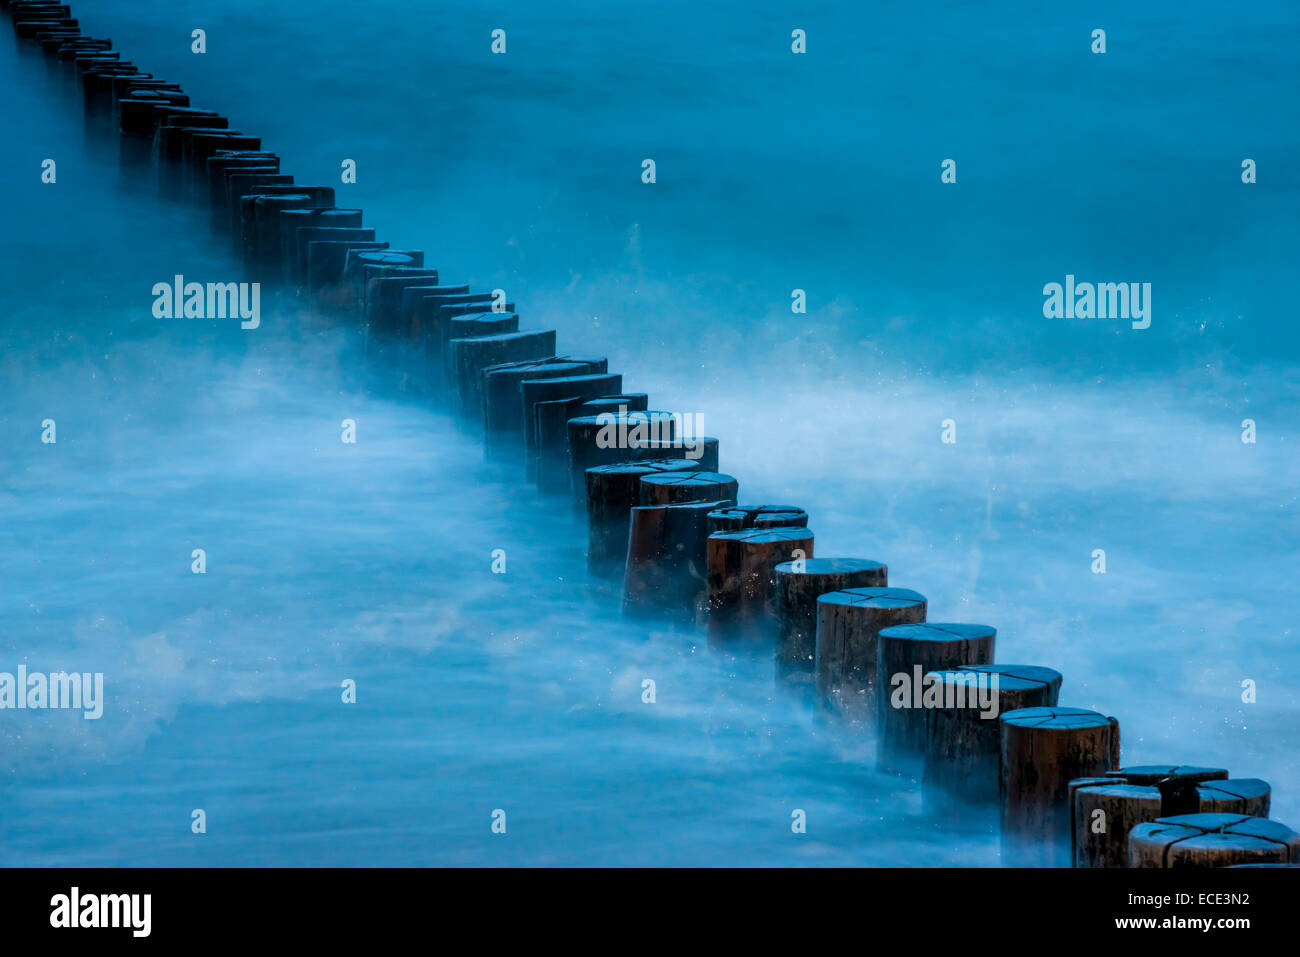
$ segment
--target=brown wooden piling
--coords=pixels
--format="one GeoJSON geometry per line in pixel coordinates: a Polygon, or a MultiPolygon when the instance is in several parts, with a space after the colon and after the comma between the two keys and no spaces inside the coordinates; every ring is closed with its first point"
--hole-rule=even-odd
{"type": "Polygon", "coordinates": [[[891,626],[878,632],[877,673],[877,765],[898,771],[919,774],[924,762],[926,738],[926,711],[945,704],[942,696],[948,687],[941,678],[928,676],[930,672],[961,668],[967,665],[988,665],[994,661],[996,629],[988,625],[944,622],[927,622],[891,626]]]}
{"type": "Polygon", "coordinates": [[[707,545],[708,567],[709,640],[718,647],[737,642],[770,642],[774,651],[778,629],[775,596],[776,567],[784,562],[803,560],[814,557],[814,533],[805,527],[790,528],[750,529],[709,534],[707,545]]]}
{"type": "Polygon", "coordinates": [[[1300,835],[1280,822],[1262,818],[1228,814],[1200,813],[1161,818],[1155,822],[1138,824],[1129,834],[1129,863],[1132,868],[1213,868],[1247,864],[1278,863],[1287,864],[1300,863],[1300,835]]]}
{"type": "Polygon", "coordinates": [[[1125,868],[1129,866],[1128,835],[1139,824],[1153,822],[1161,817],[1161,794],[1157,788],[1124,783],[1120,780],[1107,778],[1088,778],[1072,782],[1068,790],[1067,802],[1070,808],[1070,830],[1073,842],[1072,865],[1077,868],[1125,868]]]}
{"type": "MultiPolygon", "coordinates": [[[[797,686],[807,694],[812,690],[816,652],[817,600],[822,594],[856,588],[888,587],[888,568],[883,563],[862,559],[840,558],[809,558],[799,562],[791,561],[778,564],[774,569],[777,639],[774,659],[777,678],[783,683],[797,686]]],[[[780,507],[783,511],[759,513],[777,518],[780,524],[759,527],[802,527],[787,523],[804,514],[800,508],[780,507]]],[[[736,509],[722,509],[708,515],[710,532],[736,529],[719,527],[719,519],[729,522],[736,509]]]]}
{"type": "Polygon", "coordinates": [[[986,664],[934,672],[943,686],[943,707],[926,709],[926,754],[923,780],[926,806],[935,811],[972,806],[997,806],[999,799],[1001,739],[999,720],[1000,715],[1027,708],[1056,706],[1063,678],[1060,672],[1045,667],[1013,664],[986,664]],[[978,697],[981,686],[994,696],[995,706],[989,709],[980,708],[978,697]]]}
{"type": "Polygon", "coordinates": [[[623,578],[628,549],[630,510],[640,504],[640,481],[645,476],[667,471],[694,472],[696,467],[689,459],[651,460],[592,467],[586,471],[588,531],[588,572],[594,576],[604,578],[623,578]]]}
{"type": "Polygon", "coordinates": [[[715,511],[709,518],[710,532],[725,531],[734,531],[752,528],[807,527],[808,517],[804,509],[785,505],[737,505],[715,511]]]}
{"type": "Polygon", "coordinates": [[[1070,811],[1067,800],[1069,782],[1076,778],[1101,776],[1119,766],[1119,727],[1116,719],[1085,709],[1058,706],[1049,708],[1025,708],[1000,716],[1001,758],[1002,859],[1004,866],[1068,867],[1071,859],[1070,811]]]}
{"type": "MultiPolygon", "coordinates": [[[[703,500],[634,507],[629,510],[629,528],[623,592],[624,615],[640,615],[693,624],[700,622],[707,609],[707,579],[705,562],[708,512],[719,505],[719,501],[703,500]]],[[[664,472],[641,479],[672,475],[678,473],[664,472]]]]}
{"type": "MultiPolygon", "coordinates": [[[[924,622],[928,605],[925,596],[910,589],[887,587],[848,588],[824,594],[817,599],[817,630],[814,666],[818,703],[855,724],[871,725],[876,715],[878,636],[880,629],[896,625],[924,622]]],[[[773,529],[759,532],[716,533],[722,535],[778,534],[782,529],[773,529]]]]}
{"type": "Polygon", "coordinates": [[[1228,813],[1256,817],[1268,817],[1271,809],[1271,788],[1267,781],[1255,778],[1230,778],[1222,780],[1213,780],[1198,784],[1197,789],[1197,813],[1228,813]]]}

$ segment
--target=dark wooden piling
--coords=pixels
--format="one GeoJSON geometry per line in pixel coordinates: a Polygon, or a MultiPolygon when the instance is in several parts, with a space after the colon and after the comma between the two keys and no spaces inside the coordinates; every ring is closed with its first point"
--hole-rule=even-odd
{"type": "Polygon", "coordinates": [[[121,112],[121,132],[130,136],[153,137],[155,111],[161,105],[187,105],[190,99],[183,94],[158,92],[150,94],[149,91],[137,90],[132,97],[119,101],[121,112]]]}
{"type": "Polygon", "coordinates": [[[758,643],[770,642],[774,649],[778,629],[775,596],[776,567],[785,562],[813,557],[814,532],[806,528],[773,528],[711,533],[707,541],[708,571],[708,630],[710,642],[718,647],[735,642],[758,643]]]}
{"type": "MultiPolygon", "coordinates": [[[[292,283],[310,290],[309,253],[311,243],[321,241],[348,241],[375,242],[375,229],[368,227],[359,227],[347,228],[335,226],[319,226],[298,227],[295,245],[296,249],[295,260],[292,266],[292,283]]],[[[382,244],[376,243],[377,248],[382,244]]]]}
{"type": "MultiPolygon", "coordinates": [[[[538,426],[539,405],[545,402],[579,400],[603,394],[618,392],[622,387],[622,375],[613,373],[589,373],[579,375],[524,380],[518,385],[523,423],[523,443],[525,475],[529,480],[537,481],[541,445],[538,426]]],[[[556,480],[553,475],[544,490],[539,482],[539,491],[569,493],[567,449],[566,443],[564,458],[560,460],[560,480],[556,480]]],[[[567,418],[561,428],[567,439],[567,418]]]]}
{"type": "MultiPolygon", "coordinates": [[[[814,667],[816,692],[819,703],[854,724],[874,723],[876,713],[878,636],[881,629],[897,625],[924,622],[928,605],[925,596],[910,589],[887,587],[847,588],[821,595],[817,600],[817,628],[814,667]]],[[[717,533],[713,536],[774,535],[793,532],[790,528],[717,533]]]]}
{"type": "Polygon", "coordinates": [[[455,374],[453,404],[455,411],[463,417],[476,417],[482,408],[483,388],[480,374],[485,368],[509,362],[542,358],[555,355],[556,335],[555,330],[529,330],[492,336],[450,340],[448,344],[455,374]]]}
{"type": "Polygon", "coordinates": [[[689,459],[651,460],[632,463],[621,463],[592,467],[586,471],[588,531],[588,571],[594,576],[604,578],[623,577],[629,541],[629,512],[640,504],[640,481],[645,476],[668,471],[694,472],[696,467],[689,459]]]}
{"type": "Polygon", "coordinates": [[[525,446],[525,425],[520,386],[523,381],[540,381],[592,374],[592,367],[588,362],[567,360],[557,357],[546,357],[531,361],[496,366],[483,370],[482,412],[485,442],[485,457],[492,461],[523,460],[525,446]]]}
{"type": "MultiPolygon", "coordinates": [[[[279,174],[280,158],[265,151],[219,151],[207,160],[206,167],[209,189],[209,201],[213,210],[224,214],[228,207],[228,182],[225,175],[236,170],[243,170],[272,175],[279,174]]],[[[229,220],[219,218],[214,220],[214,226],[223,229],[229,220]]],[[[174,161],[179,162],[178,155],[174,161]]]]}
{"type": "Polygon", "coordinates": [[[401,310],[401,298],[405,289],[415,287],[437,287],[438,271],[427,267],[405,266],[400,267],[367,265],[361,269],[361,297],[363,322],[371,334],[402,338],[405,330],[401,310]]]}
{"type": "Polygon", "coordinates": [[[1111,777],[1120,778],[1130,785],[1155,787],[1162,796],[1162,816],[1166,817],[1198,812],[1199,808],[1198,786],[1204,782],[1225,780],[1230,776],[1227,769],[1190,766],[1144,765],[1119,768],[1110,772],[1111,777]]]}
{"type": "Polygon", "coordinates": [[[343,279],[344,270],[348,256],[356,250],[375,251],[385,250],[390,247],[387,241],[346,239],[334,240],[316,239],[307,241],[307,286],[315,305],[320,309],[331,312],[344,312],[352,300],[343,279]]]}
{"type": "Polygon", "coordinates": [[[1300,863],[1300,835],[1279,821],[1240,815],[1212,813],[1163,817],[1155,822],[1138,824],[1129,834],[1129,866],[1139,868],[1213,868],[1247,864],[1279,863],[1284,864],[1300,863]]]}
{"type": "Polygon", "coordinates": [[[627,461],[649,460],[659,458],[686,458],[694,462],[700,471],[720,472],[719,455],[719,439],[712,437],[697,437],[687,438],[679,437],[667,440],[658,440],[652,439],[638,445],[634,448],[623,450],[627,455],[627,461]]]}
{"type": "Polygon", "coordinates": [[[356,249],[348,251],[338,292],[344,297],[338,304],[340,309],[355,316],[364,329],[363,309],[368,265],[386,268],[407,268],[420,269],[424,268],[423,251],[388,248],[380,251],[356,249]]]}
{"type": "Polygon", "coordinates": [[[1067,803],[1070,809],[1070,830],[1073,846],[1071,864],[1077,868],[1127,868],[1129,859],[1128,840],[1130,831],[1140,824],[1153,822],[1160,818],[1162,798],[1158,788],[1125,783],[1105,777],[1078,779],[1068,786],[1067,803]]]}
{"type": "Polygon", "coordinates": [[[942,696],[948,687],[940,677],[928,677],[931,672],[959,669],[967,665],[988,665],[993,663],[997,630],[989,625],[939,622],[927,622],[891,626],[878,633],[877,688],[878,765],[898,771],[919,774],[924,762],[926,738],[926,711],[946,704],[942,696]]]}
{"type": "Polygon", "coordinates": [[[972,805],[996,806],[999,802],[1001,741],[999,715],[1027,708],[1054,707],[1058,701],[1063,676],[1053,669],[1030,665],[985,664],[933,672],[944,687],[942,693],[943,707],[926,709],[926,750],[923,782],[926,806],[937,811],[972,805]],[[990,711],[979,707],[978,694],[980,683],[991,691],[996,687],[996,707],[990,711]]]}
{"type": "MultiPolygon", "coordinates": [[[[783,562],[774,568],[777,638],[774,659],[777,679],[784,684],[797,687],[801,695],[810,696],[813,691],[817,624],[817,600],[822,594],[849,589],[888,586],[888,570],[885,564],[863,559],[837,558],[814,558],[796,562],[783,562]]],[[[737,530],[733,527],[719,527],[719,520],[730,522],[732,513],[740,510],[728,508],[709,513],[708,531],[737,530]]],[[[778,513],[788,519],[804,514],[801,509],[792,509],[778,513]]],[[[763,527],[801,527],[781,524],[763,527]]]]}
{"type": "Polygon", "coordinates": [[[1255,778],[1230,778],[1222,780],[1213,780],[1198,784],[1197,789],[1197,813],[1228,813],[1254,817],[1268,817],[1271,809],[1271,787],[1266,781],[1255,778]]]}
{"type": "Polygon", "coordinates": [[[746,506],[734,506],[718,510],[709,516],[710,532],[734,531],[752,528],[802,527],[808,525],[808,516],[804,510],[793,506],[778,505],[746,506]]]}
{"type": "MultiPolygon", "coordinates": [[[[702,500],[630,508],[623,595],[623,612],[630,616],[651,616],[684,624],[699,622],[707,610],[707,578],[706,571],[707,513],[721,502],[702,500]]],[[[641,479],[656,478],[677,473],[664,472],[641,479]]]]}
{"type": "Polygon", "coordinates": [[[232,252],[242,257],[244,240],[242,215],[244,198],[257,195],[272,195],[276,192],[291,193],[294,187],[294,175],[265,170],[237,170],[226,173],[227,189],[225,216],[226,226],[231,234],[232,252]]]}
{"type": "Polygon", "coordinates": [[[1076,778],[1101,776],[1119,766],[1119,727],[1116,719],[1086,709],[1060,707],[1020,709],[1000,716],[1002,856],[1004,866],[1068,867],[1071,860],[1070,810],[1067,800],[1069,782],[1076,778]]]}
{"type": "Polygon", "coordinates": [[[593,398],[573,396],[538,403],[534,410],[536,442],[534,469],[534,477],[539,491],[548,494],[566,494],[570,489],[571,478],[569,470],[568,420],[604,413],[625,414],[630,411],[646,411],[648,407],[648,395],[641,393],[598,396],[593,398]]]}
{"type": "Polygon", "coordinates": [[[671,412],[660,410],[648,410],[623,414],[606,412],[595,415],[576,417],[568,421],[569,483],[576,504],[585,501],[585,475],[587,469],[600,465],[654,458],[677,457],[671,454],[650,455],[647,447],[650,442],[669,442],[676,437],[676,419],[671,412]]]}
{"type": "MultiPolygon", "coordinates": [[[[620,393],[622,394],[593,397],[584,400],[578,408],[576,416],[598,415],[602,413],[625,414],[629,412],[645,411],[649,409],[647,393],[620,393]]],[[[716,469],[703,469],[707,471],[716,471],[716,469]]]]}
{"type": "Polygon", "coordinates": [[[640,505],[647,506],[666,505],[705,501],[728,503],[736,501],[738,482],[734,477],[725,474],[695,471],[671,471],[644,476],[640,482],[640,505]]]}
{"type": "Polygon", "coordinates": [[[206,160],[221,150],[251,150],[256,151],[261,149],[261,138],[237,130],[216,131],[184,131],[181,135],[181,155],[182,185],[187,195],[198,192],[201,185],[201,177],[206,173],[206,160]]]}
{"type": "Polygon", "coordinates": [[[300,247],[303,230],[313,228],[337,228],[355,230],[361,229],[363,211],[359,209],[341,209],[333,207],[288,208],[280,212],[280,233],[281,242],[280,259],[284,267],[279,280],[290,286],[302,284],[302,266],[304,258],[300,247]]]}
{"type": "Polygon", "coordinates": [[[570,395],[536,402],[533,412],[533,425],[534,443],[528,450],[529,473],[536,484],[539,492],[546,494],[565,494],[569,492],[568,419],[610,410],[608,406],[598,405],[593,408],[591,400],[581,395],[570,395]]]}
{"type": "Polygon", "coordinates": [[[332,196],[314,195],[310,187],[299,187],[294,193],[279,195],[258,195],[242,199],[247,213],[244,223],[244,255],[251,272],[261,281],[276,281],[283,273],[280,215],[286,210],[293,209],[325,208],[333,204],[332,196]]]}

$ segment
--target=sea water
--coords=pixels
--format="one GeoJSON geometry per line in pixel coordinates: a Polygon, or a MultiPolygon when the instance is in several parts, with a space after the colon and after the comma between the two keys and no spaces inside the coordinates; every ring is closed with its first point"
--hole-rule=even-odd
{"type": "MultiPolygon", "coordinates": [[[[1297,12],[1292,4],[1090,4],[1086,10],[1009,2],[993,13],[950,2],[874,8],[842,4],[312,4],[147,0],[74,6],[83,28],[265,142],[300,182],[330,185],[395,247],[421,249],[446,280],[505,290],[527,326],[557,329],[561,350],[600,354],[656,407],[703,416],[745,501],[805,507],[819,554],[887,561],[891,583],[926,594],[931,619],[995,624],[1000,661],[1047,665],[1066,675],[1060,701],[1119,717],[1126,763],[1201,763],[1273,783],[1274,817],[1300,827],[1295,619],[1300,338],[1295,328],[1297,12]],[[1047,283],[1149,283],[1149,328],[1121,319],[1045,315],[1047,283]],[[191,53],[192,30],[206,30],[207,53],[191,53]]],[[[5,228],[0,259],[0,671],[103,673],[103,716],[72,710],[0,710],[0,862],[9,865],[641,864],[990,865],[999,858],[986,818],[940,819],[924,810],[916,782],[874,771],[869,742],[774,691],[770,665],[714,655],[697,634],[622,621],[616,592],[586,579],[583,523],[523,482],[521,468],[484,463],[479,436],[438,409],[379,389],[359,374],[354,330],[306,321],[292,302],[265,298],[259,327],[152,316],[155,283],[246,279],[203,215],[163,199],[139,166],[119,167],[115,140],[85,128],[76,82],[0,29],[5,228]]]]}

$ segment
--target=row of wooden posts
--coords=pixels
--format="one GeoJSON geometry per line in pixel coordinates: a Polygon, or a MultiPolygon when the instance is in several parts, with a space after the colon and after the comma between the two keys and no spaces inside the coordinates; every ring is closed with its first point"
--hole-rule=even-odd
{"type": "Polygon", "coordinates": [[[926,804],[938,813],[976,814],[980,808],[999,807],[1004,864],[1025,866],[1148,867],[1300,864],[1300,834],[1269,818],[1270,785],[1255,778],[1231,778],[1225,769],[1176,766],[1121,767],[1119,721],[1097,712],[1057,704],[1063,676],[1048,667],[997,662],[992,626],[928,621],[925,595],[889,585],[886,565],[865,559],[816,557],[807,514],[795,506],[741,506],[737,479],[720,471],[718,439],[679,434],[679,417],[650,407],[647,394],[627,392],[604,358],[558,353],[555,331],[522,329],[514,305],[464,285],[444,284],[421,250],[392,248],[363,223],[362,210],[336,208],[334,187],[297,184],[258,137],[244,133],[215,111],[193,107],[181,88],[124,60],[108,40],[83,36],[67,5],[43,0],[2,0],[18,33],[79,77],[89,123],[113,123],[120,132],[124,160],[147,159],[164,191],[210,210],[214,232],[228,234],[255,281],[279,286],[323,317],[364,325],[366,365],[389,371],[404,391],[422,393],[483,424],[486,455],[498,461],[520,460],[539,490],[586,507],[589,573],[621,582],[625,613],[706,626],[711,646],[725,653],[771,654],[779,684],[875,735],[880,767],[922,776],[926,804]]]}

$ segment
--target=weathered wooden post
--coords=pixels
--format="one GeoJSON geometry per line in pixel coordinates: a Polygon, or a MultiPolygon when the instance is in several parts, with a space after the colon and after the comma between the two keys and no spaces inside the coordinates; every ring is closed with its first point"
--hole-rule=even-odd
{"type": "Polygon", "coordinates": [[[1060,707],[1020,709],[1000,716],[1001,758],[1002,857],[1005,866],[1068,867],[1071,860],[1070,809],[1067,802],[1069,782],[1076,778],[1101,776],[1119,765],[1119,725],[1116,719],[1086,709],[1060,707]]]}
{"type": "Polygon", "coordinates": [[[264,281],[277,281],[283,273],[282,251],[283,245],[280,233],[280,221],[282,212],[289,209],[323,208],[332,207],[332,195],[327,197],[308,187],[299,187],[293,195],[254,196],[248,206],[249,218],[245,222],[245,256],[252,269],[252,273],[264,281]]]}
{"type": "Polygon", "coordinates": [[[572,418],[568,421],[570,487],[578,504],[585,500],[585,476],[587,468],[647,458],[677,458],[673,453],[646,454],[643,449],[647,442],[658,440],[670,440],[675,437],[676,420],[672,413],[660,410],[649,410],[641,412],[607,413],[572,418]]]}
{"type": "MultiPolygon", "coordinates": [[[[538,403],[550,400],[570,398],[587,398],[602,394],[618,392],[622,387],[622,375],[614,373],[589,373],[541,379],[526,379],[520,382],[517,400],[521,406],[523,449],[525,456],[525,475],[535,481],[539,448],[536,410],[538,403]]],[[[567,480],[561,490],[565,493],[569,492],[567,480]]]]}
{"type": "Polygon", "coordinates": [[[1264,780],[1253,778],[1230,778],[1205,782],[1197,786],[1198,805],[1196,810],[1200,813],[1228,813],[1246,816],[1267,818],[1270,812],[1271,798],[1270,785],[1264,780]]]}
{"type": "MultiPolygon", "coordinates": [[[[592,415],[598,415],[602,412],[616,414],[648,410],[648,393],[622,393],[621,394],[593,397],[584,400],[573,417],[592,415]]],[[[716,469],[701,469],[705,471],[716,471],[716,469]]]]}
{"type": "Polygon", "coordinates": [[[1157,788],[1124,783],[1121,779],[1102,778],[1077,779],[1069,785],[1068,802],[1070,808],[1073,849],[1072,866],[1079,868],[1128,868],[1128,837],[1131,830],[1139,824],[1155,821],[1161,817],[1161,794],[1157,788]]]}
{"type": "Polygon", "coordinates": [[[310,244],[323,241],[358,241],[371,243],[377,248],[382,248],[382,244],[375,242],[375,228],[365,227],[313,226],[307,227],[299,226],[296,231],[295,250],[294,260],[291,266],[291,283],[310,292],[310,281],[309,262],[310,244]]]}
{"type": "Polygon", "coordinates": [[[647,475],[640,480],[640,504],[644,506],[666,505],[705,501],[718,502],[735,502],[738,490],[738,481],[730,475],[697,471],[687,472],[670,471],[647,475]]]}
{"type": "Polygon", "coordinates": [[[777,631],[775,592],[776,566],[789,561],[799,562],[814,557],[814,533],[805,527],[791,528],[747,529],[709,534],[707,542],[709,619],[708,628],[710,643],[717,647],[738,642],[770,642],[774,648],[777,631]]]}
{"type": "Polygon", "coordinates": [[[297,189],[291,174],[275,173],[237,169],[227,173],[227,197],[228,207],[226,211],[231,234],[232,250],[237,256],[242,256],[244,249],[244,199],[251,196],[262,195],[293,194],[297,189]]]}
{"type": "MultiPolygon", "coordinates": [[[[881,629],[895,625],[924,622],[928,603],[924,596],[910,589],[887,587],[867,587],[840,590],[821,595],[817,600],[817,629],[814,668],[818,702],[854,724],[871,724],[876,717],[878,634],[881,629]]],[[[722,535],[775,534],[791,529],[772,529],[762,532],[716,533],[722,535]]]]}
{"type": "Polygon", "coordinates": [[[300,245],[304,230],[312,228],[336,228],[355,231],[361,228],[363,211],[359,209],[343,209],[328,207],[284,209],[280,214],[281,259],[285,267],[280,280],[289,285],[301,285],[303,256],[300,245]]]}
{"type": "Polygon", "coordinates": [[[520,388],[521,382],[563,378],[594,373],[593,366],[586,360],[567,360],[552,356],[524,362],[497,365],[483,369],[482,402],[485,458],[491,461],[510,461],[522,458],[525,444],[525,428],[520,388]]]}
{"type": "Polygon", "coordinates": [[[927,809],[946,810],[974,805],[996,807],[999,801],[1001,745],[999,715],[1027,708],[1056,706],[1063,676],[1051,668],[1012,664],[986,664],[934,672],[942,687],[943,707],[927,709],[924,793],[927,809]],[[979,695],[993,693],[995,707],[981,708],[979,695]]]}
{"type": "Polygon", "coordinates": [[[996,628],[978,624],[926,622],[891,626],[880,630],[878,637],[877,674],[878,765],[905,773],[920,769],[924,761],[926,738],[926,711],[932,707],[942,707],[945,702],[942,696],[948,687],[942,679],[928,673],[972,665],[989,665],[994,659],[996,628]]]}
{"type": "Polygon", "coordinates": [[[1300,862],[1300,835],[1280,822],[1263,818],[1217,813],[1197,814],[1163,817],[1155,822],[1138,824],[1129,834],[1129,863],[1131,867],[1150,868],[1175,868],[1190,867],[1213,868],[1247,864],[1279,863],[1288,864],[1300,862]]]}
{"type": "MultiPolygon", "coordinates": [[[[888,586],[888,570],[885,564],[863,559],[839,558],[814,558],[780,563],[774,568],[777,635],[775,655],[777,681],[798,687],[802,693],[811,693],[814,673],[817,623],[817,600],[822,594],[856,588],[888,586]]],[[[735,528],[719,528],[719,518],[740,509],[723,509],[708,516],[710,532],[735,528]]],[[[803,510],[790,508],[787,512],[763,513],[782,515],[788,520],[804,515],[803,510]]],[[[802,527],[785,523],[766,527],[802,527]]]]}
{"type": "Polygon", "coordinates": [[[1162,798],[1161,815],[1166,817],[1198,812],[1199,808],[1198,786],[1204,782],[1225,780],[1230,776],[1227,769],[1190,766],[1146,765],[1124,767],[1112,771],[1107,775],[1131,785],[1156,788],[1162,798]]]}
{"type": "Polygon", "coordinates": [[[312,240],[307,243],[307,283],[310,294],[317,308],[334,312],[346,312],[352,301],[350,291],[342,279],[349,254],[355,250],[378,251],[387,249],[390,245],[387,241],[349,240],[312,240]]]}
{"type": "Polygon", "coordinates": [[[695,472],[695,462],[680,460],[651,460],[592,467],[584,473],[588,490],[587,507],[589,532],[588,539],[588,572],[594,576],[604,578],[623,577],[629,542],[629,512],[640,503],[640,481],[642,477],[664,471],[695,472]]]}
{"type": "MultiPolygon", "coordinates": [[[[206,163],[209,202],[213,209],[224,213],[227,208],[228,187],[227,174],[237,171],[250,171],[275,175],[279,173],[280,157],[265,151],[237,151],[223,150],[214,154],[206,163]]],[[[170,146],[177,151],[171,158],[172,162],[179,163],[179,140],[170,146]]],[[[229,221],[220,217],[214,225],[223,227],[229,221]]]]}
{"type": "Polygon", "coordinates": [[[648,397],[643,393],[634,395],[601,396],[593,398],[576,396],[539,402],[534,407],[534,425],[536,440],[533,475],[540,492],[547,494],[566,494],[569,490],[568,419],[607,412],[617,413],[619,409],[641,411],[648,409],[648,397]]]}
{"type": "MultiPolygon", "coordinates": [[[[629,513],[629,530],[624,583],[623,610],[626,615],[653,615],[688,623],[696,623],[707,606],[707,582],[704,559],[707,536],[707,513],[718,505],[720,501],[698,501],[632,507],[629,513]]],[[[642,478],[660,477],[679,473],[665,472],[642,478]]]]}
{"type": "Polygon", "coordinates": [[[807,527],[808,517],[804,510],[793,506],[777,505],[747,506],[730,507],[718,510],[709,516],[710,533],[720,531],[734,531],[752,528],[807,527]]]}
{"type": "Polygon", "coordinates": [[[455,411],[462,416],[470,417],[481,414],[483,398],[480,372],[488,367],[510,362],[542,358],[555,355],[556,334],[554,330],[531,330],[469,339],[453,339],[449,343],[455,375],[453,401],[455,411]]]}

